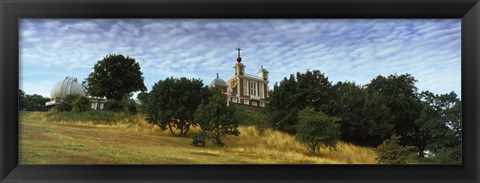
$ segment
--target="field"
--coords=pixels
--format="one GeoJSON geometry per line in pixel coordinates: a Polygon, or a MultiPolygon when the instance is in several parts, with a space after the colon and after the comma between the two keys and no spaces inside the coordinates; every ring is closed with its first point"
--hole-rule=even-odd
{"type": "Polygon", "coordinates": [[[49,112],[20,112],[19,153],[20,164],[376,164],[374,149],[356,146],[341,142],[337,143],[337,151],[322,150],[318,155],[310,155],[306,149],[295,141],[294,136],[269,129],[264,130],[262,134],[253,126],[240,126],[241,135],[237,137],[225,137],[225,147],[218,147],[208,141],[206,147],[193,147],[191,137],[172,137],[168,131],[163,131],[156,126],[144,122],[144,116],[140,115],[119,119],[114,122],[104,121],[71,121],[53,120],[47,116],[49,112]]]}

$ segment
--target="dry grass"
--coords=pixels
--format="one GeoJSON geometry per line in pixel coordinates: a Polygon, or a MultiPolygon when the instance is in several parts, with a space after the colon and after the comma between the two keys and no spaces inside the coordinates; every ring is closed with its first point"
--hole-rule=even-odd
{"type": "Polygon", "coordinates": [[[20,164],[27,164],[340,164],[375,164],[375,151],[371,148],[360,147],[341,142],[337,144],[337,151],[322,150],[318,155],[310,155],[306,149],[297,142],[293,136],[278,131],[267,129],[261,135],[255,127],[240,127],[241,135],[237,137],[225,137],[225,147],[218,147],[209,142],[205,148],[191,146],[191,137],[172,137],[169,131],[163,131],[158,127],[144,122],[144,116],[140,115],[114,122],[103,121],[84,121],[80,122],[64,121],[48,121],[45,113],[21,113],[20,120],[20,164]]]}

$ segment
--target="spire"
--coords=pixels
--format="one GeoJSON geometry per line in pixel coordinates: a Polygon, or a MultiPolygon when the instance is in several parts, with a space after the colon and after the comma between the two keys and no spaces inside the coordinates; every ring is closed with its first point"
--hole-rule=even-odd
{"type": "Polygon", "coordinates": [[[219,74],[217,72],[217,78],[219,78],[219,74]]]}
{"type": "Polygon", "coordinates": [[[236,48],[238,52],[238,56],[236,60],[237,60],[237,61],[239,64],[242,60],[240,55],[240,51],[243,49],[239,48],[236,48]]]}

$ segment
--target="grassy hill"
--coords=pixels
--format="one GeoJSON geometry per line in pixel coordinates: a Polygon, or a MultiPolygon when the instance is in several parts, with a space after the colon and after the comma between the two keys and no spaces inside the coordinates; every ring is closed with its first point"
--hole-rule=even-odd
{"type": "Polygon", "coordinates": [[[337,151],[322,150],[318,155],[310,155],[306,149],[296,142],[293,136],[267,128],[261,135],[255,126],[240,126],[241,135],[237,137],[225,137],[225,147],[217,147],[209,141],[206,147],[193,147],[191,137],[172,137],[168,131],[163,131],[156,126],[146,123],[142,115],[131,117],[120,117],[115,121],[64,121],[50,117],[47,112],[21,112],[20,117],[20,123],[19,152],[20,164],[347,164],[375,164],[375,149],[360,147],[341,142],[337,146],[337,151]]]}

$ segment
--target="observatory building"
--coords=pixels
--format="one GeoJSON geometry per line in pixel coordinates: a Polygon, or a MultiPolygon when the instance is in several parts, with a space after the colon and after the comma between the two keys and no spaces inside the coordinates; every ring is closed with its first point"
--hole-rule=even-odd
{"type": "Polygon", "coordinates": [[[268,75],[268,71],[261,66],[259,70],[256,75],[245,74],[245,65],[241,64],[242,59],[240,56],[240,48],[237,48],[238,52],[237,62],[233,68],[233,76],[225,82],[224,80],[219,77],[218,72],[216,78],[207,86],[210,88],[217,87],[221,89],[223,94],[226,95],[227,103],[234,103],[244,105],[259,107],[264,107],[268,101],[268,82],[269,84],[268,75]]]}
{"type": "MultiPolygon", "coordinates": [[[[77,94],[83,96],[85,96],[85,89],[79,82],[78,84],[77,78],[69,76],[67,76],[64,80],[57,82],[52,88],[50,93],[50,97],[51,101],[45,103],[45,106],[49,108],[49,109],[53,109],[53,107],[64,99],[67,95],[72,94],[77,94]]],[[[90,99],[89,97],[89,99],[91,103],[91,108],[94,109],[103,109],[104,103],[106,102],[95,99],[90,99]]]]}

